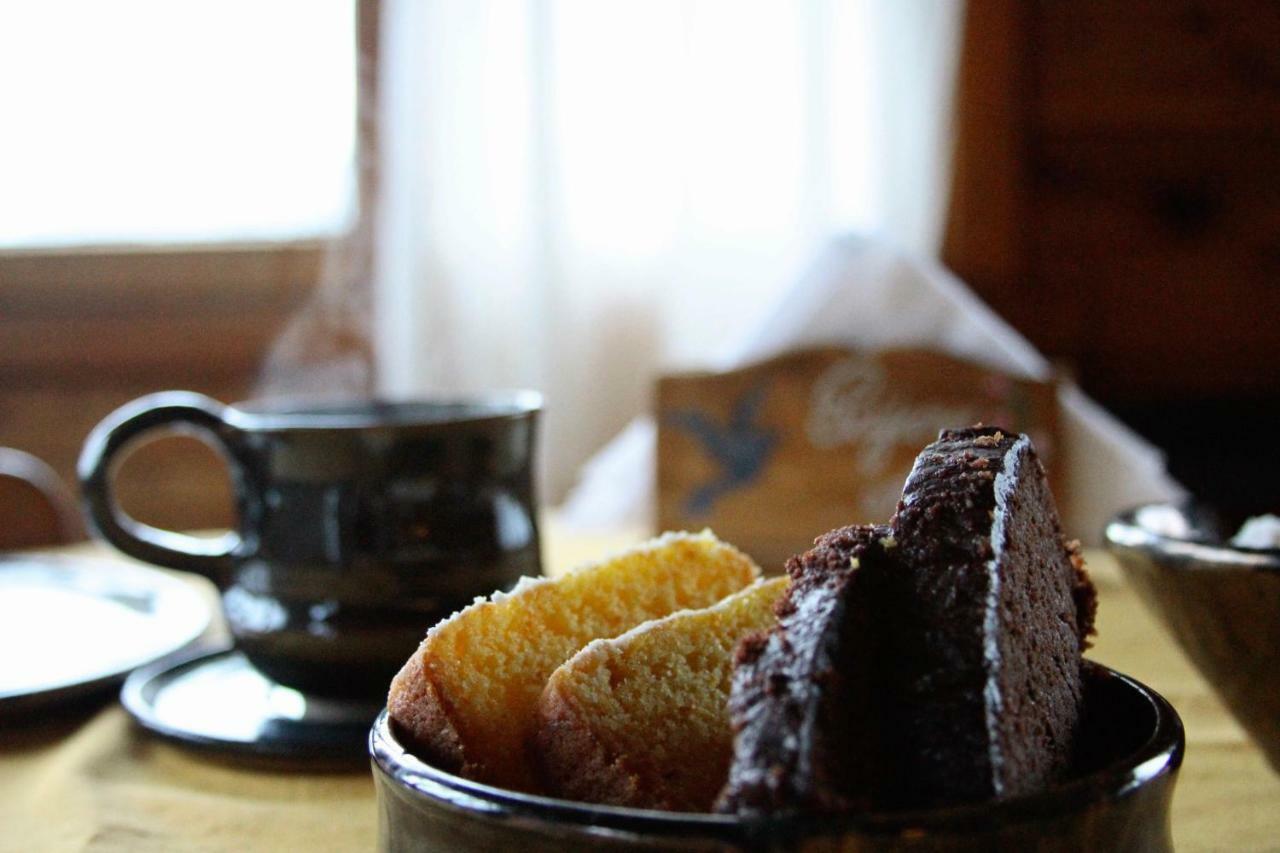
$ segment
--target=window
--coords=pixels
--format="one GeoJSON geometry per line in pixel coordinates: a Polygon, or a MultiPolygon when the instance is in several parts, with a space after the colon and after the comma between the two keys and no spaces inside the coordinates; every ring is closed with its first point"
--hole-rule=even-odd
{"type": "MultiPolygon", "coordinates": [[[[378,0],[42,0],[0,4],[0,381],[0,444],[35,453],[72,483],[80,447],[90,429],[116,406],[145,393],[170,388],[193,389],[227,401],[250,397],[266,352],[319,280],[324,242],[353,228],[369,170],[354,168],[372,139],[357,92],[375,70],[378,0]]],[[[119,488],[124,503],[139,519],[171,528],[213,527],[230,520],[224,472],[213,456],[177,439],[145,451],[158,465],[126,466],[119,488]]]]}
{"type": "Polygon", "coordinates": [[[0,149],[0,247],[282,240],[336,235],[346,227],[350,205],[355,134],[355,48],[353,0],[185,0],[179,4],[163,0],[44,0],[0,5],[0,107],[7,126],[0,149]]]}

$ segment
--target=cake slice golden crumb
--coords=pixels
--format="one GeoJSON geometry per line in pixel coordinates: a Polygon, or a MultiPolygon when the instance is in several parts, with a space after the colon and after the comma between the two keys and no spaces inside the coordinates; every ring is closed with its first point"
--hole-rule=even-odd
{"type": "Polygon", "coordinates": [[[544,780],[554,795],[596,803],[681,811],[709,811],[726,778],[732,750],[732,736],[727,706],[735,645],[744,635],[771,627],[776,621],[772,607],[786,589],[787,577],[758,582],[709,608],[676,613],[634,628],[616,639],[594,641],[551,674],[538,705],[539,727],[533,743],[544,780]]]}
{"type": "Polygon", "coordinates": [[[556,579],[522,579],[510,593],[497,593],[468,607],[433,627],[390,685],[388,711],[413,753],[434,765],[481,782],[526,791],[540,790],[526,746],[534,728],[536,707],[549,674],[592,639],[618,636],[637,624],[683,609],[705,607],[751,584],[760,574],[758,567],[744,554],[705,531],[699,534],[669,533],[600,562],[583,566],[556,579]]]}

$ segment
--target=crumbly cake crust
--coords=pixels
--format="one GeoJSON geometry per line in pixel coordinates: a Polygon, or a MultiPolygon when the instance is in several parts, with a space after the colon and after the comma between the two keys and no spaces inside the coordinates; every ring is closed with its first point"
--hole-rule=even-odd
{"type": "Polygon", "coordinates": [[[745,634],[773,624],[773,606],[787,586],[787,578],[775,578],[761,581],[705,609],[681,611],[637,626],[619,637],[593,641],[553,673],[542,695],[534,744],[547,790],[555,796],[595,803],[670,811],[708,812],[723,783],[732,750],[726,703],[736,641],[745,634]]]}
{"type": "Polygon", "coordinates": [[[510,591],[479,600],[434,626],[393,680],[388,697],[388,711],[399,736],[419,759],[477,781],[525,791],[540,792],[539,775],[526,746],[534,728],[536,704],[549,674],[593,638],[618,634],[641,622],[687,607],[704,607],[758,579],[760,570],[748,557],[707,531],[700,533],[669,533],[554,579],[523,579],[510,591]]]}
{"type": "Polygon", "coordinates": [[[875,680],[872,670],[879,656],[868,644],[873,638],[868,611],[860,605],[867,596],[858,594],[893,543],[888,527],[850,526],[818,537],[812,550],[787,561],[791,586],[777,607],[778,627],[746,638],[738,648],[729,708],[736,738],[728,781],[717,803],[717,811],[751,815],[794,809],[824,811],[865,806],[871,778],[880,762],[875,750],[880,722],[867,695],[875,680]]]}
{"type": "Polygon", "coordinates": [[[721,810],[739,813],[925,807],[1015,795],[1040,788],[1068,768],[1082,695],[1080,654],[1092,632],[1096,597],[1075,543],[1065,543],[1043,471],[1028,440],[992,427],[945,431],[917,457],[890,528],[845,528],[818,539],[815,548],[788,564],[796,580],[780,611],[780,627],[743,645],[730,708],[739,733],[732,772],[720,802],[721,810]]]}
{"type": "Polygon", "coordinates": [[[1064,772],[1071,758],[1072,736],[1082,700],[1080,653],[1092,626],[1092,591],[1077,555],[1064,540],[1045,475],[1028,439],[991,426],[946,431],[917,457],[892,524],[904,567],[892,592],[906,618],[895,623],[893,646],[900,651],[901,665],[891,671],[891,692],[901,704],[899,735],[908,763],[896,797],[900,802],[926,805],[1009,796],[1036,790],[1064,772]]]}

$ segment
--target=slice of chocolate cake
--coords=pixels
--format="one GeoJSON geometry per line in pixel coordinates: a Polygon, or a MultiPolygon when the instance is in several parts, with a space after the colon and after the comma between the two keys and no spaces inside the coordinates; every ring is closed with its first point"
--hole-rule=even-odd
{"type": "Polygon", "coordinates": [[[1064,542],[1047,480],[1028,439],[991,428],[946,431],[916,459],[890,528],[846,528],[819,539],[814,549],[788,564],[795,578],[775,631],[744,646],[730,707],[737,733],[734,762],[719,807],[742,814],[795,810],[915,808],[1017,795],[1042,788],[1068,767],[1081,700],[1081,652],[1092,627],[1095,597],[1075,548],[1064,542]]]}
{"type": "Polygon", "coordinates": [[[930,804],[1012,796],[1040,789],[1068,768],[1082,699],[1081,655],[1093,625],[1095,596],[1074,543],[1066,544],[1044,472],[1028,438],[989,427],[945,431],[917,457],[892,524],[902,570],[894,574],[886,605],[902,616],[888,625],[897,660],[890,670],[889,691],[898,705],[896,738],[904,747],[898,797],[911,804],[930,804]]]}
{"type": "Polygon", "coordinates": [[[860,587],[869,575],[862,565],[882,559],[888,527],[845,527],[819,537],[811,551],[788,560],[789,591],[776,607],[777,628],[748,637],[739,645],[731,690],[730,713],[736,739],[728,783],[717,804],[717,810],[745,814],[765,814],[790,808],[827,811],[868,805],[867,794],[874,780],[866,776],[883,763],[870,753],[880,741],[867,696],[874,686],[871,669],[878,657],[867,647],[874,637],[866,608],[860,606],[868,597],[860,587]]]}

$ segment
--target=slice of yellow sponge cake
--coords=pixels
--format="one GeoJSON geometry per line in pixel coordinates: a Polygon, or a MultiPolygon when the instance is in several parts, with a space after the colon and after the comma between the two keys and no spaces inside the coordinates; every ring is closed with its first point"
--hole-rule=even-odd
{"type": "Polygon", "coordinates": [[[392,682],[387,710],[415,755],[437,766],[485,783],[527,791],[539,791],[538,778],[526,747],[535,726],[537,704],[550,673],[593,639],[617,636],[638,624],[683,609],[705,607],[753,583],[760,570],[746,555],[706,531],[699,534],[669,533],[603,561],[578,568],[554,580],[525,578],[508,594],[497,593],[466,608],[433,627],[392,682]]]}
{"type": "Polygon", "coordinates": [[[534,742],[539,768],[552,794],[588,802],[680,811],[708,811],[725,781],[732,751],[732,736],[727,706],[735,646],[744,635],[771,627],[776,621],[772,607],[786,589],[787,577],[758,582],[707,609],[679,612],[639,626],[615,639],[594,641],[551,674],[538,704],[539,726],[534,742]]]}

